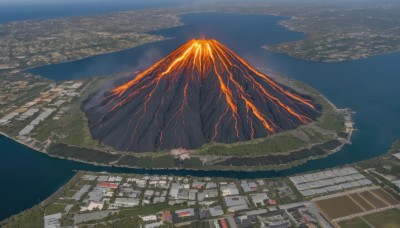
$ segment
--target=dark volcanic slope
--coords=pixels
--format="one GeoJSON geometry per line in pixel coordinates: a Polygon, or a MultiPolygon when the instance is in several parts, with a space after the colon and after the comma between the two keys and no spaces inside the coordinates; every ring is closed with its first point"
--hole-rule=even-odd
{"type": "Polygon", "coordinates": [[[229,143],[256,138],[265,137],[273,133],[294,128],[302,124],[312,122],[319,114],[315,104],[309,99],[296,93],[292,90],[278,84],[265,75],[259,72],[223,45],[214,40],[191,40],[174,51],[148,69],[140,73],[130,81],[104,93],[104,99],[86,102],[83,108],[87,114],[93,137],[117,149],[141,152],[177,148],[196,148],[208,142],[218,142],[229,143]]]}

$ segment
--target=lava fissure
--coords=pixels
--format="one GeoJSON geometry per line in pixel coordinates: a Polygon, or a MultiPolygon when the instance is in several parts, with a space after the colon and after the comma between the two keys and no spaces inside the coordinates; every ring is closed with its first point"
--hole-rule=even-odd
{"type": "Polygon", "coordinates": [[[139,73],[131,80],[103,93],[104,97],[93,106],[83,105],[88,117],[91,131],[93,137],[120,150],[141,152],[177,148],[195,148],[209,142],[217,142],[230,143],[264,137],[281,131],[295,128],[302,124],[310,123],[320,114],[319,107],[310,99],[290,89],[279,84],[257,70],[226,47],[215,40],[191,40],[175,50],[146,70],[139,73]]]}

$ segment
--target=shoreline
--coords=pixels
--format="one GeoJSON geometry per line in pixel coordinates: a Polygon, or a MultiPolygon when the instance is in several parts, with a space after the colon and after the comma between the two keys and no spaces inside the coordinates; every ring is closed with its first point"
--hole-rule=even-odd
{"type": "MultiPolygon", "coordinates": [[[[175,9],[167,6],[166,10],[176,10],[172,13],[179,18],[178,24],[164,29],[168,29],[186,25],[182,21],[182,15],[202,13],[221,13],[234,14],[257,15],[261,15],[279,17],[280,19],[275,23],[280,26],[281,26],[290,31],[302,33],[305,37],[308,33],[292,27],[284,23],[287,21],[294,20],[295,16],[288,15],[284,15],[277,13],[255,12],[246,12],[234,11],[237,7],[233,9],[225,9],[224,7],[213,9],[206,9],[194,10],[191,8],[183,8],[175,9]]],[[[120,49],[90,55],[74,59],[51,63],[40,64],[35,66],[30,66],[23,68],[16,67],[7,69],[4,70],[18,70],[22,72],[25,72],[35,68],[47,66],[55,64],[59,64],[71,62],[102,55],[110,54],[115,52],[124,51],[143,45],[156,42],[163,41],[174,38],[175,37],[166,37],[162,35],[156,35],[151,33],[159,30],[154,30],[143,33],[152,36],[159,36],[162,38],[148,42],[138,43],[137,45],[120,49]]],[[[269,44],[264,44],[260,46],[260,48],[268,51],[285,54],[286,55],[304,60],[325,63],[336,63],[360,60],[376,56],[384,55],[399,52],[398,50],[385,51],[355,58],[351,58],[343,60],[339,59],[323,60],[315,60],[313,59],[295,55],[290,52],[271,49],[269,44]]],[[[64,20],[72,18],[88,17],[92,16],[109,15],[121,13],[127,13],[144,10],[153,10],[158,8],[148,8],[150,9],[128,10],[90,15],[68,16],[59,18],[41,19],[36,20],[32,19],[12,21],[0,24],[19,23],[30,21],[51,20],[64,20]]],[[[304,37],[295,41],[297,41],[306,39],[304,37]]]]}
{"type": "MultiPolygon", "coordinates": [[[[118,165],[118,162],[125,156],[132,156],[135,158],[146,157],[153,157],[148,155],[143,155],[139,156],[134,153],[98,150],[98,149],[66,144],[63,145],[77,148],[86,149],[92,149],[105,154],[119,155],[119,157],[115,160],[108,163],[104,163],[92,161],[88,161],[77,158],[62,156],[64,155],[51,154],[48,150],[48,148],[34,146],[36,140],[28,136],[33,141],[29,142],[19,138],[18,136],[14,137],[0,131],[0,134],[31,149],[53,158],[64,159],[85,164],[103,167],[127,168],[134,170],[178,170],[207,171],[213,171],[217,170],[243,172],[272,171],[287,170],[312,160],[320,159],[328,156],[341,150],[345,144],[351,144],[351,139],[353,131],[354,122],[351,117],[351,109],[340,109],[315,89],[305,84],[304,88],[302,87],[303,83],[296,80],[279,74],[270,70],[269,68],[256,68],[261,72],[267,75],[277,82],[282,84],[289,85],[294,89],[300,92],[314,96],[317,96],[324,100],[337,114],[342,116],[345,120],[344,126],[351,126],[350,130],[346,139],[338,136],[336,131],[334,136],[331,140],[336,140],[341,144],[331,150],[323,149],[325,153],[320,155],[309,156],[302,159],[290,161],[290,162],[282,164],[272,164],[248,166],[247,165],[237,166],[224,166],[208,167],[204,165],[200,168],[187,168],[176,166],[171,168],[151,167],[144,167],[125,165],[118,165]]],[[[325,140],[324,142],[309,144],[305,147],[294,149],[289,151],[277,152],[269,154],[253,156],[222,156],[223,160],[235,158],[254,158],[254,159],[271,156],[286,156],[290,157],[291,154],[305,149],[310,149],[323,144],[330,140],[325,140]]],[[[194,158],[200,158],[205,155],[199,156],[193,155],[194,158]]],[[[169,152],[167,156],[171,155],[169,152]]],[[[316,122],[310,123],[315,124],[316,122]]]]}
{"type": "MultiPolygon", "coordinates": [[[[227,172],[231,171],[249,173],[253,172],[268,171],[277,171],[290,169],[307,162],[313,160],[321,159],[335,153],[339,151],[347,144],[351,144],[350,140],[352,136],[354,129],[349,132],[346,142],[338,141],[342,143],[333,150],[325,150],[326,154],[314,157],[311,157],[299,160],[284,164],[269,165],[267,166],[272,168],[263,168],[263,166],[250,166],[255,168],[253,169],[247,170],[239,168],[237,169],[224,169],[220,168],[216,169],[207,169],[185,168],[181,168],[177,167],[173,168],[150,168],[133,166],[121,165],[116,165],[104,163],[92,162],[74,158],[66,157],[50,154],[46,151],[40,148],[34,146],[30,144],[19,139],[14,138],[4,132],[0,131],[0,135],[1,135],[30,149],[53,158],[62,159],[100,167],[104,167],[125,168],[133,170],[161,170],[180,171],[178,170],[186,171],[215,171],[219,170],[227,172]],[[256,169],[259,167],[261,169],[256,169]]],[[[272,154],[272,156],[275,155],[289,154],[298,150],[295,151],[272,154]]],[[[262,156],[253,156],[253,158],[260,157],[262,156]]],[[[241,166],[244,168],[249,166],[241,166]]],[[[108,152],[101,151],[108,154],[108,152]]],[[[354,125],[353,121],[350,122],[354,125]]],[[[313,145],[319,145],[322,143],[313,145]]]]}
{"type": "MultiPolygon", "coordinates": [[[[54,65],[68,63],[76,61],[84,60],[85,59],[100,56],[110,54],[117,52],[130,50],[130,49],[138,47],[144,45],[152,43],[165,41],[173,38],[171,37],[162,37],[162,39],[152,41],[148,42],[140,43],[134,46],[129,47],[101,53],[97,54],[90,55],[83,57],[78,58],[64,61],[59,62],[42,64],[25,68],[20,69],[16,68],[8,69],[11,70],[18,70],[21,72],[26,72],[31,73],[28,71],[36,68],[49,66],[52,65],[54,65]]],[[[34,75],[47,79],[54,81],[56,80],[48,78],[40,75],[34,74],[34,75]]]]}

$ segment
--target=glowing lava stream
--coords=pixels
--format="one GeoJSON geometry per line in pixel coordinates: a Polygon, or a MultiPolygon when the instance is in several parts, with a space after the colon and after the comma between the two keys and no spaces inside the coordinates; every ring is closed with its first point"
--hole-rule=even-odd
{"type": "MultiPolygon", "coordinates": [[[[204,39],[198,40],[192,39],[146,70],[140,73],[133,79],[107,92],[106,97],[98,103],[102,108],[102,114],[92,127],[103,126],[113,119],[112,114],[122,108],[133,100],[138,99],[142,100],[141,108],[134,109],[127,127],[134,129],[130,134],[130,143],[125,145],[129,149],[135,137],[141,137],[147,133],[138,133],[138,128],[147,112],[150,104],[154,116],[161,110],[164,110],[164,99],[170,99],[159,94],[161,90],[168,94],[175,89],[181,82],[183,88],[181,104],[169,119],[157,124],[159,134],[158,139],[160,146],[163,142],[163,130],[172,126],[178,126],[180,121],[183,127],[173,129],[180,132],[178,138],[182,141],[185,124],[184,116],[189,108],[195,88],[201,87],[208,83],[212,84],[207,89],[217,89],[215,97],[211,98],[208,104],[216,99],[223,109],[213,125],[213,132],[205,135],[206,141],[214,141],[223,138],[219,132],[226,125],[232,122],[236,137],[236,141],[254,138],[271,134],[313,121],[316,115],[308,115],[312,112],[318,113],[316,106],[312,101],[297,94],[293,91],[278,84],[267,76],[261,73],[222,44],[212,39],[208,40],[204,39]],[[159,99],[156,109],[152,101],[155,96],[163,96],[159,99]],[[279,117],[272,115],[272,112],[278,113],[279,117]],[[262,126],[264,133],[256,126],[262,126]],[[282,115],[287,120],[284,124],[282,115]]],[[[210,109],[218,109],[218,104],[214,104],[210,109]]],[[[182,142],[177,142],[176,144],[183,144],[182,142]]],[[[154,117],[154,122],[158,119],[154,117]]]]}

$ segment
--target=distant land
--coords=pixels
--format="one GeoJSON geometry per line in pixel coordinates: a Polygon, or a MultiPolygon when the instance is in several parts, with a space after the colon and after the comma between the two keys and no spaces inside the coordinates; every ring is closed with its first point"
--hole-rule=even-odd
{"type": "Polygon", "coordinates": [[[200,7],[193,8],[189,7],[138,10],[90,16],[81,16],[44,20],[20,21],[0,24],[0,57],[0,69],[7,70],[13,70],[79,59],[95,55],[112,52],[129,48],[142,44],[168,38],[148,33],[151,31],[173,27],[181,25],[179,15],[192,12],[226,12],[279,15],[290,17],[280,23],[292,30],[305,33],[305,38],[297,41],[272,45],[266,45],[265,48],[275,51],[286,53],[292,56],[309,60],[328,62],[337,62],[365,58],[371,56],[400,50],[400,30],[398,26],[399,21],[396,12],[400,11],[400,4],[392,2],[383,5],[378,3],[370,2],[358,5],[358,2],[344,4],[343,6],[326,4],[315,4],[306,9],[302,8],[300,3],[295,1],[282,2],[278,1],[264,4],[248,5],[233,4],[232,6],[200,7]]]}

